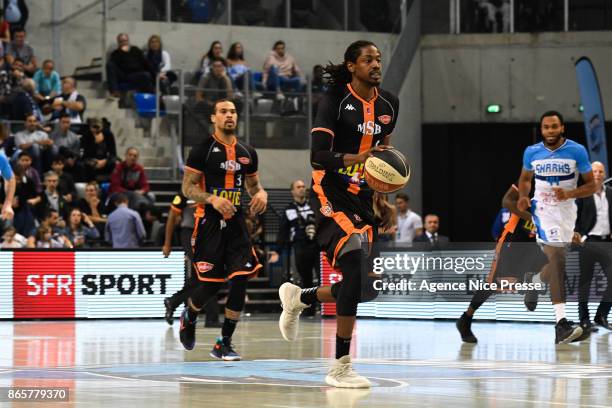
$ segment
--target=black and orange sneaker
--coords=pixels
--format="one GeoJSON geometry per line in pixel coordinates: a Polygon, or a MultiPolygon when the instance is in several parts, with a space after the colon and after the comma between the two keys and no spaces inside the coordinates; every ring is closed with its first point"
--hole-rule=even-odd
{"type": "Polygon", "coordinates": [[[214,346],[209,355],[214,358],[221,359],[227,361],[237,361],[241,360],[241,356],[233,349],[231,342],[228,341],[226,345],[224,342],[222,337],[218,337],[214,346]]]}
{"type": "Polygon", "coordinates": [[[187,307],[185,308],[181,314],[180,319],[180,325],[179,334],[180,340],[182,344],[186,350],[192,350],[195,346],[195,331],[197,318],[193,321],[189,320],[187,307]]]}

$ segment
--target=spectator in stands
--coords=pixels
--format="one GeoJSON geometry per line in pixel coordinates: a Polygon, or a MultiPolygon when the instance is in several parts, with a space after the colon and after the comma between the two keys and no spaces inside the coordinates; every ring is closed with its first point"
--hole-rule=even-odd
{"type": "Polygon", "coordinates": [[[10,119],[14,121],[24,121],[27,115],[34,115],[39,123],[43,120],[43,114],[36,101],[35,94],[35,84],[33,80],[29,78],[24,78],[21,83],[21,88],[14,96],[10,102],[12,106],[11,107],[10,119]]]}
{"type": "MultiPolygon", "coordinates": [[[[6,21],[3,10],[1,8],[0,10],[0,40],[3,44],[8,43],[11,41],[10,25],[8,21],[6,21]]],[[[3,55],[1,56],[4,56],[4,52],[3,55]]]]}
{"type": "Polygon", "coordinates": [[[163,94],[167,94],[171,85],[177,80],[177,76],[172,70],[171,58],[169,53],[163,49],[161,38],[159,35],[152,35],[149,39],[145,54],[147,61],[152,68],[155,75],[159,74],[160,80],[160,88],[163,94]]]}
{"type": "Polygon", "coordinates": [[[61,83],[59,74],[54,69],[54,61],[48,59],[43,62],[42,67],[36,71],[33,77],[35,84],[35,93],[34,95],[37,101],[42,102],[50,100],[61,93],[61,83]]]}
{"type": "Polygon", "coordinates": [[[377,194],[374,199],[376,202],[374,208],[375,220],[378,225],[378,240],[382,242],[390,242],[395,241],[397,230],[397,220],[398,220],[396,207],[388,202],[388,198],[386,194],[377,194]],[[391,218],[389,225],[383,225],[383,220],[391,218]],[[393,213],[395,215],[391,217],[385,217],[387,212],[393,213]],[[383,208],[383,211],[379,210],[383,208]]]}
{"type": "Polygon", "coordinates": [[[114,201],[117,208],[109,215],[105,230],[105,237],[106,241],[112,243],[112,248],[135,248],[139,247],[139,243],[145,239],[146,233],[140,215],[135,211],[128,207],[128,197],[121,193],[115,196],[114,201]]]}
{"type": "Polygon", "coordinates": [[[18,58],[22,60],[24,64],[24,71],[29,77],[33,76],[37,69],[37,61],[32,47],[26,43],[26,33],[24,29],[17,29],[13,35],[13,41],[7,46],[6,53],[6,62],[11,66],[16,58],[18,58]]]}
{"type": "Polygon", "coordinates": [[[50,136],[51,139],[54,143],[57,153],[65,157],[78,157],[80,154],[80,146],[81,144],[79,136],[70,130],[71,124],[71,118],[69,114],[64,112],[60,115],[58,124],[50,136]]]}
{"type": "MultiPolygon", "coordinates": [[[[42,220],[40,220],[40,226],[45,226],[51,228],[53,236],[58,240],[63,241],[63,238],[60,238],[61,233],[65,226],[65,222],[59,216],[58,212],[50,208],[44,215],[42,220]]],[[[37,228],[33,228],[31,232],[28,234],[27,245],[28,248],[36,248],[36,238],[37,228]]]]}
{"type": "Polygon", "coordinates": [[[25,117],[25,129],[19,132],[15,136],[15,143],[20,152],[28,152],[33,161],[33,165],[41,175],[43,167],[48,168],[53,152],[53,142],[39,124],[37,117],[33,114],[30,114],[25,117]]]}
{"type": "Polygon", "coordinates": [[[61,83],[61,94],[53,100],[52,106],[54,111],[50,120],[58,120],[62,114],[67,114],[71,119],[71,124],[80,124],[84,122],[84,115],[87,104],[85,97],[78,92],[76,88],[76,80],[72,77],[65,77],[61,83]]]}
{"type": "Polygon", "coordinates": [[[277,41],[274,45],[272,50],[268,53],[263,66],[263,82],[269,91],[274,91],[277,95],[277,99],[285,99],[283,91],[300,91],[304,82],[303,74],[294,57],[287,53],[284,41],[277,41]]]}
{"type": "Polygon", "coordinates": [[[15,215],[13,221],[14,226],[20,234],[27,236],[35,227],[34,207],[39,203],[41,199],[39,194],[36,190],[36,186],[33,180],[27,176],[21,164],[13,167],[16,180],[16,184],[15,197],[13,203],[13,208],[15,215]]]}
{"type": "Polygon", "coordinates": [[[154,200],[149,191],[149,186],[144,167],[138,163],[139,151],[134,147],[128,147],[125,153],[124,161],[118,162],[111,176],[109,192],[111,195],[121,193],[128,197],[129,203],[129,207],[138,211],[144,212],[143,206],[152,204],[154,200]]]}
{"type": "Polygon", "coordinates": [[[211,70],[211,66],[212,62],[218,60],[223,59],[223,49],[222,45],[220,41],[213,41],[207,53],[202,56],[200,63],[200,68],[196,75],[197,80],[209,74],[211,70]]]}
{"type": "Polygon", "coordinates": [[[52,229],[47,226],[41,225],[37,230],[35,237],[35,248],[43,248],[47,249],[52,248],[71,248],[72,245],[68,238],[63,235],[57,235],[53,234],[52,229]]]}
{"type": "Polygon", "coordinates": [[[434,214],[429,214],[425,216],[425,231],[419,236],[415,237],[414,242],[424,244],[426,249],[437,250],[444,249],[447,245],[448,247],[449,239],[447,236],[442,235],[438,233],[439,227],[439,217],[434,214]]]}
{"type": "Polygon", "coordinates": [[[102,199],[100,195],[98,184],[94,181],[87,182],[85,189],[85,196],[79,200],[78,207],[82,212],[84,214],[88,215],[89,218],[94,224],[99,231],[104,232],[104,228],[107,222],[107,216],[102,199]]]}
{"type": "Polygon", "coordinates": [[[415,237],[421,234],[423,228],[423,224],[420,216],[409,209],[409,198],[407,194],[403,193],[398,193],[395,200],[395,204],[397,211],[397,231],[396,242],[407,243],[412,243],[415,237]]]}
{"type": "Polygon", "coordinates": [[[37,218],[42,219],[47,210],[52,209],[57,211],[61,219],[67,220],[69,215],[69,204],[58,191],[59,176],[52,170],[45,173],[43,182],[45,189],[41,195],[41,199],[36,208],[37,218]]]}
{"type": "Polygon", "coordinates": [[[12,67],[4,65],[5,69],[0,70],[0,114],[4,117],[10,117],[12,112],[12,107],[11,103],[15,95],[22,91],[21,83],[24,78],[23,63],[20,59],[16,59],[12,67]]]}
{"type": "Polygon", "coordinates": [[[211,113],[213,105],[217,100],[231,98],[234,96],[232,83],[226,72],[224,60],[221,59],[213,61],[211,68],[212,68],[211,72],[199,80],[195,97],[197,102],[204,104],[207,113],[211,113]]]}
{"type": "Polygon", "coordinates": [[[70,213],[66,228],[63,230],[62,234],[69,239],[73,248],[88,248],[92,246],[92,241],[100,238],[100,234],[91,220],[87,215],[82,213],[80,209],[74,207],[70,212],[70,213]]]}
{"type": "Polygon", "coordinates": [[[11,136],[9,127],[7,124],[0,122],[0,153],[2,153],[6,156],[10,158],[13,156],[15,148],[14,141],[14,137],[11,136]]]}
{"type": "Polygon", "coordinates": [[[159,208],[154,205],[148,205],[145,209],[144,213],[143,224],[145,228],[147,239],[148,242],[154,246],[162,246],[164,243],[164,225],[161,221],[161,212],[159,208]]]}
{"type": "MultiPolygon", "coordinates": [[[[244,50],[243,45],[239,42],[237,42],[232,44],[228,52],[226,61],[228,66],[228,73],[236,88],[240,91],[244,90],[245,86],[245,78],[250,75],[250,68],[244,58],[244,50]]],[[[253,82],[250,77],[251,90],[253,82]]]]}
{"type": "Polygon", "coordinates": [[[32,159],[31,155],[27,152],[19,152],[17,159],[17,166],[21,166],[23,170],[25,176],[32,180],[36,194],[42,193],[42,185],[41,181],[40,174],[32,165],[32,159]]]}
{"type": "Polygon", "coordinates": [[[16,228],[11,226],[6,229],[3,234],[2,238],[2,242],[0,245],[0,249],[10,249],[23,248],[26,246],[27,240],[23,235],[19,234],[16,228]]]}
{"type": "Polygon", "coordinates": [[[53,158],[51,167],[54,172],[58,175],[58,184],[57,189],[59,193],[68,204],[72,205],[74,201],[76,201],[77,194],[75,184],[72,175],[64,171],[65,164],[64,163],[64,156],[58,155],[53,158]]]}
{"type": "Polygon", "coordinates": [[[112,96],[116,97],[120,97],[120,85],[125,84],[127,88],[146,93],[154,93],[153,81],[154,73],[152,69],[140,48],[130,45],[128,34],[120,33],[117,37],[118,48],[112,52],[106,66],[107,74],[108,86],[112,96]]]}
{"type": "Polygon", "coordinates": [[[108,127],[104,127],[102,120],[95,118],[88,119],[89,125],[82,138],[83,158],[85,168],[85,177],[87,181],[95,180],[99,183],[108,181],[116,163],[117,158],[115,141],[114,136],[108,127]]]}
{"type": "Polygon", "coordinates": [[[24,0],[4,0],[3,8],[4,12],[4,18],[6,22],[10,24],[10,28],[11,34],[14,34],[20,30],[24,30],[29,16],[29,11],[27,6],[24,0]]]}

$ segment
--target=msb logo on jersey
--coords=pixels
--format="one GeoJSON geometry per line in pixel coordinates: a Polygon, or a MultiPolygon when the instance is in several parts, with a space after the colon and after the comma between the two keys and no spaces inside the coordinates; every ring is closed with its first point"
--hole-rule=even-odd
{"type": "Polygon", "coordinates": [[[240,171],[241,169],[241,164],[233,160],[228,160],[220,164],[220,168],[227,171],[240,171]]]}
{"type": "Polygon", "coordinates": [[[381,126],[377,124],[373,121],[368,121],[358,125],[358,131],[364,134],[364,135],[368,135],[370,136],[379,134],[383,131],[382,130],[381,126]]]}

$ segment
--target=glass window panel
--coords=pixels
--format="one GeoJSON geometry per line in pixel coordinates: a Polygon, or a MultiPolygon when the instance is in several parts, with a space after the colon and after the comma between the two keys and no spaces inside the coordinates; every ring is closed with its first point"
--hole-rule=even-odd
{"type": "Polygon", "coordinates": [[[564,31],[564,0],[515,0],[515,8],[514,12],[515,20],[515,32],[533,32],[556,31],[564,31]]]}
{"type": "MultiPolygon", "coordinates": [[[[460,0],[461,28],[461,33],[497,33],[510,32],[510,10],[511,12],[510,0],[460,0]]],[[[447,15],[450,12],[446,11],[447,15]]]]}
{"type": "Polygon", "coordinates": [[[421,28],[423,34],[448,34],[450,31],[450,0],[430,0],[422,2],[421,7],[422,7],[421,14],[422,12],[421,28]]]}
{"type": "Polygon", "coordinates": [[[597,30],[608,30],[612,28],[612,1],[608,0],[570,0],[569,7],[569,29],[572,31],[597,30]]]}
{"type": "Polygon", "coordinates": [[[233,0],[232,7],[232,25],[264,26],[273,27],[286,27],[286,6],[284,0],[233,0]]]}

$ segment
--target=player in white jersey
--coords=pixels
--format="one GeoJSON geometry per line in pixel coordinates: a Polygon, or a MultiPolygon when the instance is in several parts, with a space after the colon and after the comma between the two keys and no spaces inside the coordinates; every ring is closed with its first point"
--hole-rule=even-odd
{"type": "MultiPolygon", "coordinates": [[[[595,191],[596,187],[587,152],[584,146],[565,138],[563,116],[555,111],[548,111],[541,116],[540,125],[543,142],[528,147],[525,151],[523,159],[523,167],[519,181],[519,200],[516,206],[523,212],[530,207],[537,230],[537,238],[549,260],[548,264],[534,277],[534,281],[541,281],[550,284],[551,298],[555,310],[556,324],[556,343],[567,343],[588,337],[588,332],[583,336],[582,328],[567,320],[565,314],[565,247],[572,242],[577,214],[575,199],[592,195],[595,191]],[[534,199],[530,202],[531,181],[535,177],[534,199]],[[584,184],[577,188],[578,174],[582,176],[584,184]]],[[[525,302],[530,310],[534,310],[538,297],[530,299],[526,297],[525,302]]]]}

